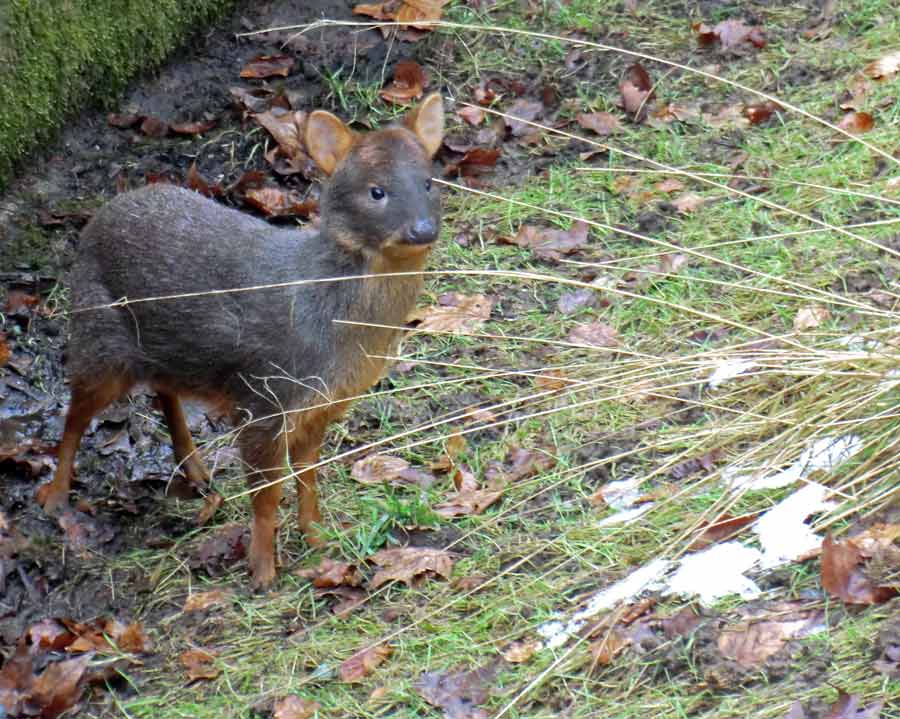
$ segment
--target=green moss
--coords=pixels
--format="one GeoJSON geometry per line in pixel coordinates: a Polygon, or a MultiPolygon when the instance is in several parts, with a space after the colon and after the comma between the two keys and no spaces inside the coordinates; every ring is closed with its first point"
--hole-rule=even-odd
{"type": "Polygon", "coordinates": [[[4,187],[18,161],[39,143],[49,138],[65,118],[91,99],[107,103],[120,94],[135,74],[158,65],[187,38],[192,29],[210,22],[234,5],[235,0],[156,0],[150,3],[139,0],[9,0],[0,4],[0,66],[4,66],[3,81],[0,85],[0,188],[4,187]]]}

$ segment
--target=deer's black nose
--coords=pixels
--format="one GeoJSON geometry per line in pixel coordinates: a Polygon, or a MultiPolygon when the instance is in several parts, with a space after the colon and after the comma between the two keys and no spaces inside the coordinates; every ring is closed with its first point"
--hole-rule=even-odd
{"type": "Polygon", "coordinates": [[[407,241],[413,244],[426,244],[434,242],[437,238],[437,226],[434,220],[430,219],[419,219],[407,230],[407,241]]]}

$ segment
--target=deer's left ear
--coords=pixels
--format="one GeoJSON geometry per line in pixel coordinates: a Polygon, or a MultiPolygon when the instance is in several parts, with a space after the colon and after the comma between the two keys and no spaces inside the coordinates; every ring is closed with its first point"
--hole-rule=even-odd
{"type": "Polygon", "coordinates": [[[421,141],[429,155],[433,157],[440,147],[443,139],[444,129],[444,112],[442,96],[438,93],[433,93],[424,99],[418,106],[408,113],[404,119],[404,123],[421,141]]]}

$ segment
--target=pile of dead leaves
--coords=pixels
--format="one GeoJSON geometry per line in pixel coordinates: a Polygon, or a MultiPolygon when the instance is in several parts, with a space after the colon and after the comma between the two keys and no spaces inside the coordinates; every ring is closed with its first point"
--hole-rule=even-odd
{"type": "Polygon", "coordinates": [[[115,619],[99,619],[84,623],[66,619],[45,619],[29,628],[20,639],[15,652],[0,669],[0,716],[38,716],[51,719],[69,711],[80,702],[87,687],[102,684],[114,679],[129,666],[142,664],[139,656],[151,651],[152,647],[140,623],[125,624],[115,619]]]}

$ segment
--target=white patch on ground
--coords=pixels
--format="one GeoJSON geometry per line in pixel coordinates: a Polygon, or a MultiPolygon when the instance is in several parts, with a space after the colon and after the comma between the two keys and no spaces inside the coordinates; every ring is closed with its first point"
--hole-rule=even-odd
{"type": "Polygon", "coordinates": [[[626,577],[611,586],[596,593],[589,601],[585,608],[573,614],[569,621],[552,621],[539,626],[536,632],[546,640],[543,648],[559,648],[584,627],[588,619],[614,606],[621,601],[631,599],[652,586],[667,572],[673,562],[663,559],[657,559],[634,571],[626,577]]]}
{"type": "Polygon", "coordinates": [[[597,522],[596,527],[603,527],[626,523],[633,521],[646,513],[655,506],[655,503],[650,502],[639,506],[618,512],[602,519],[597,522]]]}
{"type": "Polygon", "coordinates": [[[762,554],[756,549],[748,547],[737,541],[733,541],[711,546],[705,550],[686,556],[672,577],[668,580],[666,592],[684,595],[697,595],[703,604],[708,605],[720,598],[735,593],[746,599],[752,599],[760,595],[760,589],[755,583],[744,575],[761,560],[762,554]]]}
{"type": "Polygon", "coordinates": [[[600,489],[600,493],[607,504],[611,507],[618,510],[626,509],[634,506],[643,494],[640,487],[644,480],[637,478],[608,482],[600,489]]]}
{"type": "Polygon", "coordinates": [[[801,453],[800,457],[788,468],[767,476],[759,477],[755,474],[747,474],[739,467],[728,467],[723,470],[723,480],[734,489],[753,490],[774,489],[788,486],[820,470],[829,472],[859,452],[864,446],[863,440],[854,434],[836,438],[823,438],[816,441],[801,453]]]}
{"type": "Polygon", "coordinates": [[[757,366],[757,363],[751,360],[741,360],[727,359],[716,362],[713,366],[713,371],[707,379],[709,386],[714,389],[726,382],[757,366]]]}
{"type": "Polygon", "coordinates": [[[836,504],[825,499],[829,491],[827,487],[817,483],[811,482],[784,499],[758,519],[753,529],[758,536],[763,552],[760,564],[763,569],[771,568],[792,561],[821,547],[822,537],[814,533],[811,528],[805,521],[811,514],[827,511],[834,508],[836,504]]]}

